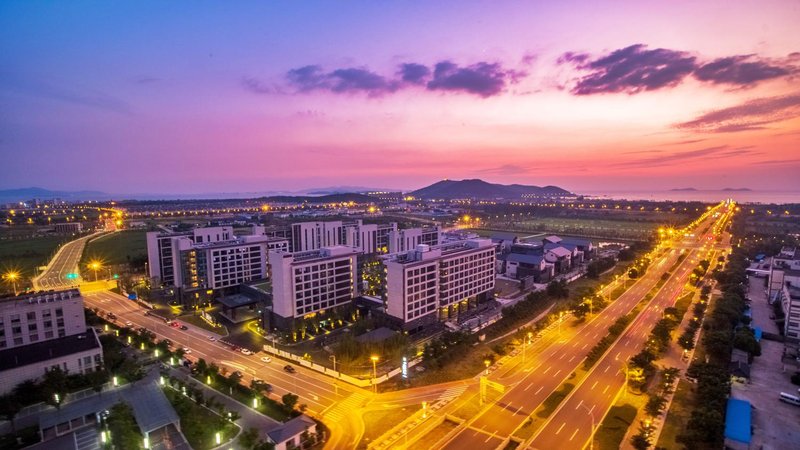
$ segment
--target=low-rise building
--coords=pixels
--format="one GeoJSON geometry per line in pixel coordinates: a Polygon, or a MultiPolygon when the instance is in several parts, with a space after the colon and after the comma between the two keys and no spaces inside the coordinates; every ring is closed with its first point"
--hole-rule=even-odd
{"type": "Polygon", "coordinates": [[[69,222],[65,223],[59,223],[54,225],[54,232],[61,234],[71,234],[78,233],[82,232],[83,228],[82,227],[82,223],[78,222],[69,222]]]}
{"type": "Polygon", "coordinates": [[[317,442],[317,436],[316,422],[305,414],[301,414],[278,427],[267,432],[267,440],[274,445],[274,450],[291,450],[295,449],[306,448],[306,445],[310,446],[317,442]]]}

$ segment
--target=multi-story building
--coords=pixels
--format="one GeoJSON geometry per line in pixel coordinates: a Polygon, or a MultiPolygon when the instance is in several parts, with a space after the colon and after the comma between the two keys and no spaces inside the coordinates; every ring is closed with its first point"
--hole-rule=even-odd
{"type": "Polygon", "coordinates": [[[231,227],[210,227],[197,229],[187,233],[166,233],[152,232],[147,234],[149,270],[149,275],[163,285],[177,287],[189,293],[194,290],[222,290],[250,281],[269,277],[268,259],[267,255],[269,251],[286,251],[289,244],[288,240],[264,235],[262,227],[253,227],[249,235],[235,236],[231,227]]]}
{"type": "Polygon", "coordinates": [[[325,221],[296,223],[292,225],[291,240],[291,252],[315,250],[325,247],[344,245],[357,249],[364,254],[384,254],[410,250],[420,244],[439,245],[441,232],[439,227],[430,227],[403,229],[398,229],[397,223],[379,224],[364,224],[362,220],[353,221],[325,221]]]}
{"type": "Polygon", "coordinates": [[[16,297],[0,299],[0,349],[12,348],[52,339],[83,333],[86,329],[82,298],[77,288],[58,292],[38,294],[29,294],[16,297]]]}
{"type": "Polygon", "coordinates": [[[357,294],[357,257],[360,251],[346,246],[333,246],[310,251],[296,252],[273,251],[268,255],[272,272],[272,305],[267,317],[268,328],[291,329],[295,319],[314,316],[332,309],[350,304],[357,294]]]}
{"type": "Polygon", "coordinates": [[[459,314],[474,306],[494,290],[495,280],[495,248],[490,239],[471,239],[433,246],[421,244],[411,251],[391,254],[381,257],[385,270],[385,288],[383,294],[386,314],[400,322],[407,331],[439,320],[443,321],[456,318],[459,314]]]}
{"type": "Polygon", "coordinates": [[[9,392],[18,384],[29,379],[37,379],[45,374],[47,370],[57,367],[71,374],[84,374],[99,370],[102,366],[102,347],[93,328],[86,328],[82,298],[77,288],[64,291],[30,294],[0,299],[0,364],[0,395],[9,392]]]}

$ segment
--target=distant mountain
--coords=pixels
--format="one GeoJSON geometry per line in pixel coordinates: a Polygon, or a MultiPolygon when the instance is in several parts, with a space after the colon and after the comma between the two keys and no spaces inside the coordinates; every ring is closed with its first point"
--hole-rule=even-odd
{"type": "Polygon", "coordinates": [[[260,199],[267,202],[286,203],[300,203],[304,202],[311,203],[339,203],[352,201],[358,203],[372,203],[376,201],[376,199],[366,195],[354,193],[343,193],[339,194],[335,194],[319,196],[289,196],[287,195],[264,197],[260,199]]]}
{"type": "Polygon", "coordinates": [[[725,188],[721,190],[723,191],[742,192],[748,192],[753,190],[749,188],[725,188]]]}
{"type": "Polygon", "coordinates": [[[446,199],[459,198],[481,198],[485,199],[506,198],[518,198],[525,194],[546,197],[570,195],[572,194],[568,191],[556,186],[546,186],[542,187],[516,184],[509,185],[495,184],[478,179],[470,179],[466,180],[443,180],[412,192],[413,196],[421,198],[442,198],[446,199]]]}
{"type": "Polygon", "coordinates": [[[688,187],[686,188],[678,188],[670,189],[671,192],[693,192],[698,190],[692,187],[688,187]]]}
{"type": "Polygon", "coordinates": [[[47,200],[52,199],[59,198],[63,200],[77,201],[86,200],[108,200],[113,197],[109,194],[97,191],[57,191],[36,187],[15,189],[0,190],[0,203],[5,203],[25,201],[35,199],[47,200]]]}

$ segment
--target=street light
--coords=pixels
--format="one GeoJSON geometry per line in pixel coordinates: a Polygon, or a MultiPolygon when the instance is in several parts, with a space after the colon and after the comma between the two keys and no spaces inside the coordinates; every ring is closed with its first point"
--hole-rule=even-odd
{"type": "Polygon", "coordinates": [[[374,393],[377,393],[377,386],[376,381],[377,375],[376,368],[376,364],[379,359],[378,356],[373,355],[370,358],[373,364],[373,383],[374,393]]]}
{"type": "Polygon", "coordinates": [[[491,363],[492,362],[488,359],[485,359],[484,362],[486,368],[485,371],[485,375],[488,376],[489,374],[489,367],[491,363]]]}
{"type": "Polygon", "coordinates": [[[92,260],[88,265],[89,268],[94,271],[95,278],[95,282],[99,281],[98,280],[97,271],[101,269],[102,268],[102,264],[98,261],[96,260],[92,260]]]}
{"type": "Polygon", "coordinates": [[[18,293],[16,285],[16,281],[20,276],[19,272],[15,271],[10,271],[3,275],[3,279],[4,278],[11,281],[13,288],[15,297],[18,293]]]}

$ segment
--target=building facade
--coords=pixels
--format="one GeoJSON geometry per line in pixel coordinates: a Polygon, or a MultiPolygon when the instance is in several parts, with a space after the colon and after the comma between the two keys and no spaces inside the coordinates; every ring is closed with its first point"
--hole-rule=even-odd
{"type": "Polygon", "coordinates": [[[31,294],[0,299],[0,395],[9,392],[18,384],[29,379],[38,379],[51,369],[57,367],[71,374],[84,374],[99,370],[102,366],[102,347],[94,330],[86,327],[82,298],[77,288],[63,291],[31,294]]]}
{"type": "Polygon", "coordinates": [[[413,329],[439,320],[444,321],[457,318],[459,314],[474,306],[480,300],[484,299],[493,291],[495,283],[495,248],[489,239],[471,239],[434,246],[421,244],[411,251],[386,255],[381,258],[385,268],[385,288],[383,294],[386,313],[401,323],[404,329],[413,329]]]}
{"type": "Polygon", "coordinates": [[[272,306],[268,317],[269,328],[290,329],[295,319],[312,317],[331,309],[349,305],[358,294],[357,287],[357,262],[358,250],[345,246],[335,246],[302,252],[284,252],[278,251],[270,252],[269,257],[272,274],[272,306]]]}

